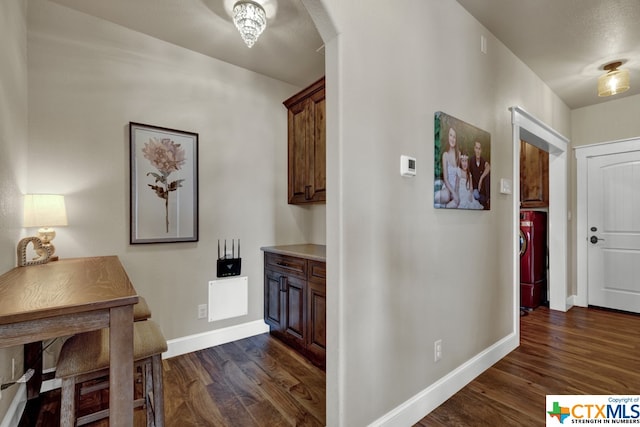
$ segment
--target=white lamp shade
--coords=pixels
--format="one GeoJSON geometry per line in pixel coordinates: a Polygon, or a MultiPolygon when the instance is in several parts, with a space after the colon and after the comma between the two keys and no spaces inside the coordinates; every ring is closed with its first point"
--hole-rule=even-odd
{"type": "Polygon", "coordinates": [[[24,227],[43,227],[66,226],[68,225],[65,205],[64,196],[60,195],[40,194],[28,194],[24,196],[24,227]]]}

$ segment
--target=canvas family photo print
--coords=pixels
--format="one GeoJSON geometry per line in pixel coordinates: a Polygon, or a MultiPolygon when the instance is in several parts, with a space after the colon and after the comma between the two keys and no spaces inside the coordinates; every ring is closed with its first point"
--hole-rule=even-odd
{"type": "Polygon", "coordinates": [[[434,124],[434,143],[435,149],[434,172],[434,207],[438,208],[457,209],[490,210],[491,137],[489,133],[465,122],[442,112],[436,112],[434,124]]]}

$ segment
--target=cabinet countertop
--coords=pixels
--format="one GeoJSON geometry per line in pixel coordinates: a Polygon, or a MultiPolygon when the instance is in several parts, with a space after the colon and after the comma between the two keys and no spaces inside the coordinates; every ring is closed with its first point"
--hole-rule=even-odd
{"type": "Polygon", "coordinates": [[[285,245],[261,247],[261,251],[272,253],[297,257],[324,262],[326,262],[326,245],[308,244],[297,244],[295,245],[285,245]]]}

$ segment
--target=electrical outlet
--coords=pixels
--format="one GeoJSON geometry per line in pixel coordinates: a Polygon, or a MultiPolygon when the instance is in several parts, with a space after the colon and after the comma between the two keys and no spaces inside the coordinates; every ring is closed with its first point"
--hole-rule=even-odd
{"type": "Polygon", "coordinates": [[[442,340],[440,339],[434,342],[434,362],[437,362],[441,360],[442,356],[442,340]]]}
{"type": "Polygon", "coordinates": [[[198,305],[198,319],[202,319],[207,318],[207,304],[202,304],[198,305]]]}

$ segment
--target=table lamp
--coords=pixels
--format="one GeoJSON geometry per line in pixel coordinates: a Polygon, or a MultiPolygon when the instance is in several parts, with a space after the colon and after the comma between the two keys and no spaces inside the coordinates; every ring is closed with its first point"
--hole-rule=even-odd
{"type": "MultiPolygon", "coordinates": [[[[54,256],[55,248],[51,241],[55,238],[56,233],[52,226],[68,226],[67,219],[64,196],[60,195],[42,194],[27,194],[24,198],[24,227],[40,227],[38,231],[38,236],[42,241],[44,246],[49,247],[51,256],[50,261],[58,260],[58,256],[54,256]]],[[[43,255],[41,250],[36,252],[41,256],[43,255]]]]}

